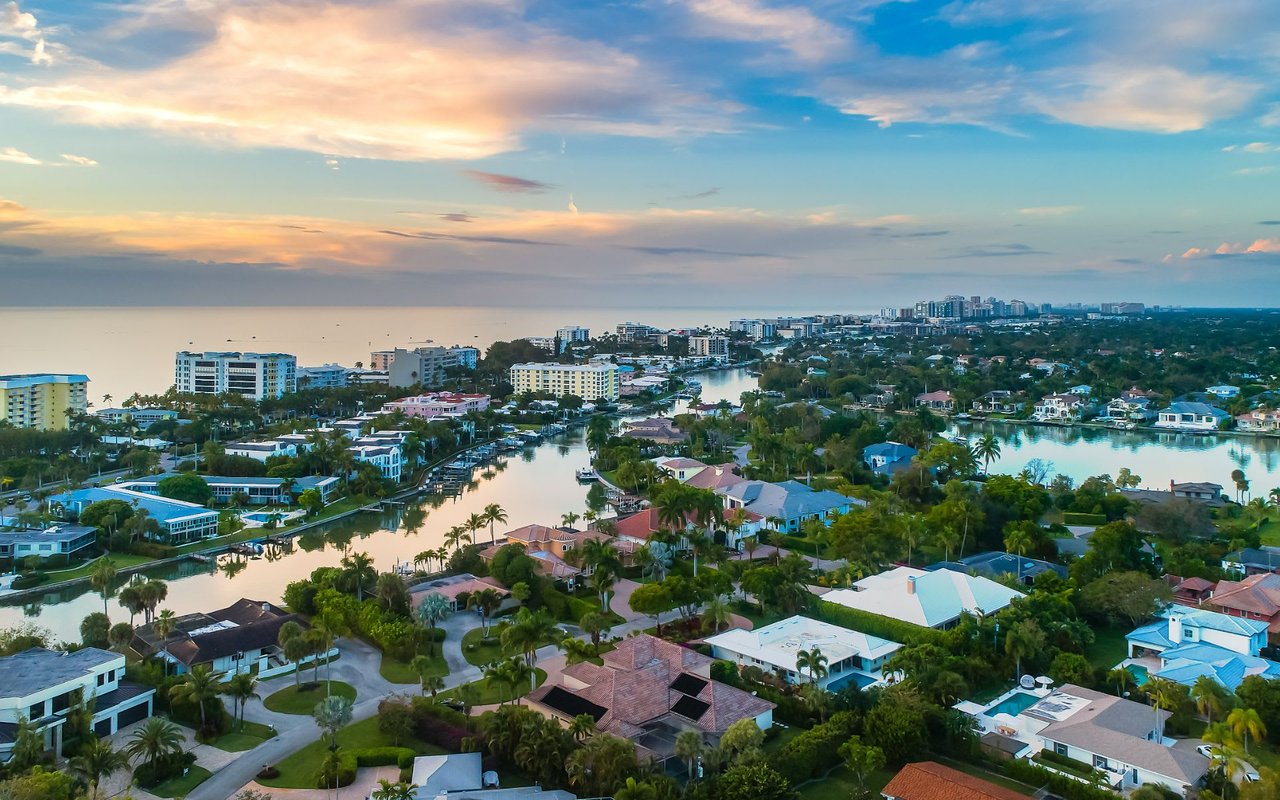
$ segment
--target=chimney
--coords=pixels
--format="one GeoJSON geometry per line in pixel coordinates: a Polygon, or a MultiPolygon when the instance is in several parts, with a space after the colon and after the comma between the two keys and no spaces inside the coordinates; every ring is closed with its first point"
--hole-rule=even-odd
{"type": "Polygon", "coordinates": [[[907,593],[910,595],[914,595],[916,592],[916,576],[908,576],[907,581],[907,593]]]}
{"type": "Polygon", "coordinates": [[[1173,642],[1175,647],[1182,642],[1181,618],[1176,614],[1169,616],[1169,622],[1168,633],[1169,639],[1173,642]]]}
{"type": "Polygon", "coordinates": [[[1169,484],[1169,490],[1172,495],[1174,492],[1175,481],[1171,478],[1169,484]]]}

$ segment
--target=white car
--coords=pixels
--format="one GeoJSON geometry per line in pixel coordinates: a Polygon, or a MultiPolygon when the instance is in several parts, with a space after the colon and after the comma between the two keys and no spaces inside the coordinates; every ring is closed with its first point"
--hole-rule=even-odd
{"type": "MultiPolygon", "coordinates": [[[[1237,768],[1236,775],[1244,782],[1256,782],[1260,780],[1260,775],[1252,765],[1241,759],[1233,759],[1237,768]]],[[[1202,744],[1196,748],[1197,753],[1216,762],[1223,760],[1224,754],[1218,746],[1209,744],[1202,744]]]]}

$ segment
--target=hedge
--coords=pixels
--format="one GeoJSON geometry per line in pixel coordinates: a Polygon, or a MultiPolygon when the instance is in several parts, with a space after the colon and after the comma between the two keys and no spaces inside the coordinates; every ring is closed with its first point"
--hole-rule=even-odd
{"type": "Polygon", "coordinates": [[[837,749],[861,728],[859,718],[853,712],[839,712],[826,722],[818,725],[798,735],[783,746],[773,759],[773,767],[793,785],[825,772],[842,761],[837,749]]]}
{"type": "Polygon", "coordinates": [[[1108,519],[1105,514],[1095,514],[1079,512],[1064,512],[1062,516],[1064,525],[1102,525],[1107,523],[1108,519]]]}
{"type": "Polygon", "coordinates": [[[147,762],[140,765],[134,772],[134,778],[140,787],[146,789],[153,788],[175,777],[181,776],[186,768],[195,763],[196,757],[189,752],[178,755],[162,758],[153,763],[147,762]]]}
{"type": "Polygon", "coordinates": [[[1069,800],[1115,800],[1117,794],[1044,769],[1022,759],[1012,759],[991,766],[1002,771],[1008,777],[1031,786],[1046,788],[1053,793],[1069,800]]]}
{"type": "Polygon", "coordinates": [[[946,647],[949,641],[945,632],[923,627],[885,616],[847,607],[817,598],[814,607],[815,614],[819,620],[862,633],[905,644],[931,644],[946,647]]]}
{"type": "Polygon", "coordinates": [[[355,755],[357,766],[361,768],[394,765],[402,769],[411,766],[415,757],[415,751],[406,747],[385,746],[348,751],[355,755]]]}
{"type": "Polygon", "coordinates": [[[39,571],[34,571],[22,575],[15,579],[11,584],[11,588],[15,590],[20,590],[35,587],[47,581],[48,577],[46,573],[39,571]]]}
{"type": "Polygon", "coordinates": [[[463,740],[472,737],[473,733],[468,726],[468,718],[460,712],[435,703],[431,697],[415,696],[411,700],[415,721],[415,735],[424,742],[438,746],[450,752],[463,752],[463,740]]]}
{"type": "Polygon", "coordinates": [[[335,787],[345,787],[354,782],[358,766],[357,758],[354,752],[343,752],[339,751],[337,761],[337,771],[336,780],[332,770],[327,768],[331,765],[327,758],[315,775],[314,784],[317,789],[327,789],[335,787]]]}

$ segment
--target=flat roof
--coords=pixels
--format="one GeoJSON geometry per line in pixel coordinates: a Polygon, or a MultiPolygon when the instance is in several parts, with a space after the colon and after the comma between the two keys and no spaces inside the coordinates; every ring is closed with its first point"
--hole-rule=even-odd
{"type": "Polygon", "coordinates": [[[796,670],[797,655],[800,650],[819,649],[831,664],[856,656],[874,661],[896,652],[902,644],[802,616],[794,616],[755,630],[734,629],[704,639],[706,643],[791,671],[796,670]]]}

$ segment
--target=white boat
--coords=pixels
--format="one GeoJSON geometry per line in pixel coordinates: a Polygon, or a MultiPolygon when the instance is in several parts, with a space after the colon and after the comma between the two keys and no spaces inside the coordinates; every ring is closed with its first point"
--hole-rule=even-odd
{"type": "Polygon", "coordinates": [[[599,480],[599,477],[593,468],[589,467],[577,469],[575,474],[578,481],[583,482],[593,482],[599,480]]]}

